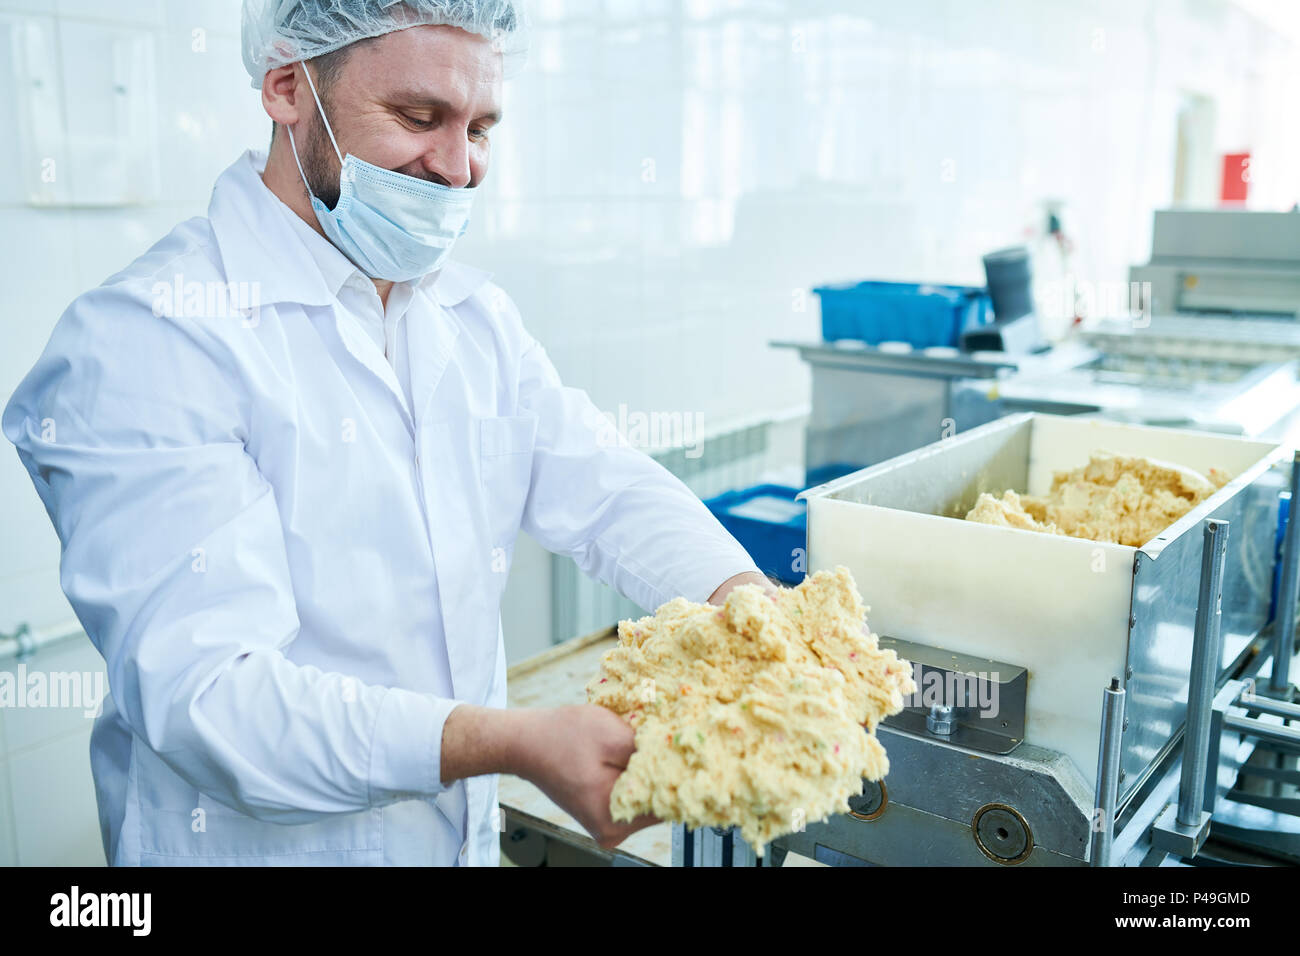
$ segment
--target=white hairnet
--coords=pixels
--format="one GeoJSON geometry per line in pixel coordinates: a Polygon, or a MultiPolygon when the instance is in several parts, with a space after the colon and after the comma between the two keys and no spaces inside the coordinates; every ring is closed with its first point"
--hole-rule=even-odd
{"type": "Polygon", "coordinates": [[[507,74],[517,68],[526,52],[520,0],[244,0],[242,22],[242,56],[255,88],[261,88],[265,74],[272,69],[327,54],[355,42],[420,25],[451,25],[495,41],[506,58],[507,74]]]}

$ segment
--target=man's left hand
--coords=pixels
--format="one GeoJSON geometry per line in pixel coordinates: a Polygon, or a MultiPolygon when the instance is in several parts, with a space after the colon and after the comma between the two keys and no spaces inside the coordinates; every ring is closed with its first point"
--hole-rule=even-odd
{"type": "Polygon", "coordinates": [[[734,576],[723,582],[708,599],[708,603],[716,605],[722,605],[730,591],[739,586],[747,584],[758,584],[774,596],[778,593],[779,588],[763,575],[756,572],[746,572],[734,576]]]}

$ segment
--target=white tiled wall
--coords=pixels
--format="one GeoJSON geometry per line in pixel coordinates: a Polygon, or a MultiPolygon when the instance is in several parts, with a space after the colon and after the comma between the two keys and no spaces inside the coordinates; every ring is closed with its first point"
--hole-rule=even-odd
{"type": "MultiPolygon", "coordinates": [[[[0,707],[0,865],[103,865],[105,861],[89,764],[89,741],[94,718],[83,705],[57,707],[47,694],[43,706],[0,707]]],[[[0,674],[15,682],[21,694],[31,676],[38,672],[47,687],[52,674],[87,675],[78,681],[79,688],[107,687],[102,659],[84,635],[49,646],[22,664],[10,660],[0,667],[0,674]]]]}
{"type": "MultiPolygon", "coordinates": [[[[159,201],[117,208],[35,207],[23,204],[24,160],[10,131],[16,114],[9,51],[0,51],[0,195],[0,400],[4,402],[41,351],[60,312],[79,291],[102,282],[181,220],[205,212],[213,178],[249,144],[264,145],[269,128],[238,57],[239,0],[0,0],[0,23],[32,15],[56,36],[64,94],[74,106],[67,115],[78,122],[79,65],[97,36],[139,32],[152,40],[159,201]]],[[[0,709],[0,865],[104,863],[89,764],[90,721],[78,711],[0,709]]],[[[38,628],[53,627],[74,617],[58,584],[59,545],[37,496],[12,447],[0,448],[0,632],[10,632],[23,620],[38,628]]],[[[28,660],[28,669],[102,671],[103,661],[84,636],[28,660]]],[[[95,170],[73,165],[66,173],[93,188],[95,170]]]]}
{"type": "Polygon", "coordinates": [[[1209,95],[1217,105],[1216,151],[1255,151],[1254,197],[1260,208],[1285,208],[1300,198],[1300,134],[1291,120],[1298,91],[1295,50],[1230,3],[1199,0],[962,0],[767,2],[745,0],[548,0],[539,10],[530,74],[510,90],[486,210],[465,248],[494,267],[552,353],[561,373],[582,380],[601,406],[701,409],[712,421],[803,401],[807,385],[795,356],[763,347],[769,337],[814,334],[817,310],[794,312],[795,292],[827,280],[878,277],[982,282],[980,254],[1019,240],[1047,197],[1063,200],[1083,278],[1119,279],[1149,252],[1151,211],[1172,198],[1176,106],[1184,91],[1209,95]]]}
{"type": "MultiPolygon", "coordinates": [[[[808,379],[794,355],[767,348],[770,338],[816,335],[817,306],[799,293],[823,281],[874,277],[980,281],[979,254],[1020,239],[1046,197],[1063,200],[1082,278],[1118,279],[1148,252],[1151,211],[1172,197],[1176,108],[1186,94],[1210,97],[1216,106],[1215,150],[1254,152],[1253,203],[1281,209],[1300,199],[1297,46],[1224,0],[539,0],[530,64],[506,91],[506,121],[495,135],[494,165],[459,257],[494,271],[570,383],[588,388],[600,408],[700,412],[708,429],[806,402],[808,379]]],[[[102,31],[143,31],[152,39],[158,201],[116,208],[28,207],[20,187],[31,174],[7,130],[16,122],[7,51],[0,58],[0,399],[5,399],[36,357],[66,302],[121,267],[180,219],[204,213],[213,178],[247,146],[265,147],[269,126],[239,61],[238,0],[0,0],[0,22],[34,16],[67,52],[102,31]]],[[[97,852],[82,726],[0,751],[0,863],[62,861],[97,852]]],[[[0,448],[0,632],[25,621],[42,628],[71,617],[57,581],[58,544],[17,456],[0,448]]],[[[506,623],[512,658],[544,645],[547,563],[532,545],[522,543],[507,599],[506,623]]],[[[63,95],[78,103],[80,59],[56,64],[63,95]]]]}
{"type": "MultiPolygon", "coordinates": [[[[59,314],[77,293],[101,282],[147,248],[180,220],[205,213],[213,179],[249,144],[264,145],[269,127],[239,59],[239,0],[0,0],[0,20],[33,16],[67,44],[54,48],[70,55],[92,41],[96,30],[111,34],[137,30],[153,39],[160,200],[148,204],[111,208],[29,207],[15,185],[25,178],[15,137],[0,136],[0,281],[4,289],[0,314],[0,399],[5,401],[40,353],[59,314]]],[[[21,621],[45,628],[73,618],[57,581],[58,543],[36,493],[11,448],[0,449],[0,631],[9,632],[21,621]]],[[[14,115],[15,84],[10,75],[8,50],[0,56],[0,120],[14,115]]],[[[75,105],[79,98],[76,60],[61,62],[65,99],[75,105]]]]}
{"type": "Polygon", "coordinates": [[[18,866],[17,844],[12,802],[10,794],[10,775],[8,759],[0,759],[0,866],[18,866]]]}

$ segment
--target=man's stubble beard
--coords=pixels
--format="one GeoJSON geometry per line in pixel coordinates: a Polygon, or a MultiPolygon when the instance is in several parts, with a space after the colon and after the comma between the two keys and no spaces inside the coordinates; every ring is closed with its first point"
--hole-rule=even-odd
{"type": "Polygon", "coordinates": [[[305,175],[313,195],[322,201],[331,211],[336,207],[340,198],[339,181],[342,168],[318,111],[310,126],[302,158],[305,175]]]}

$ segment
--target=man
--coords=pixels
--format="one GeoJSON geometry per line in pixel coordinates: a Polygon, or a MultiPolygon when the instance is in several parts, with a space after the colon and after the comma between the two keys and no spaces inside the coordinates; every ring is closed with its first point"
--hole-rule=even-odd
{"type": "Polygon", "coordinates": [[[244,57],[276,129],[268,156],[246,153],[216,183],[208,215],[181,224],[128,268],[72,303],[2,418],[63,542],[62,587],[106,662],[112,696],[92,735],[92,763],[108,860],[115,864],[496,864],[496,773],[512,772],[532,780],[608,848],[651,820],[616,825],[609,816],[609,791],[633,749],[633,733],[616,715],[594,706],[508,711],[499,603],[520,528],[649,609],[677,595],[718,602],[737,584],[768,582],[689,490],[642,453],[604,438],[603,421],[584,392],[564,386],[508,297],[480,272],[446,258],[488,169],[490,130],[499,119],[504,50],[520,28],[511,0],[245,0],[244,57]]]}

